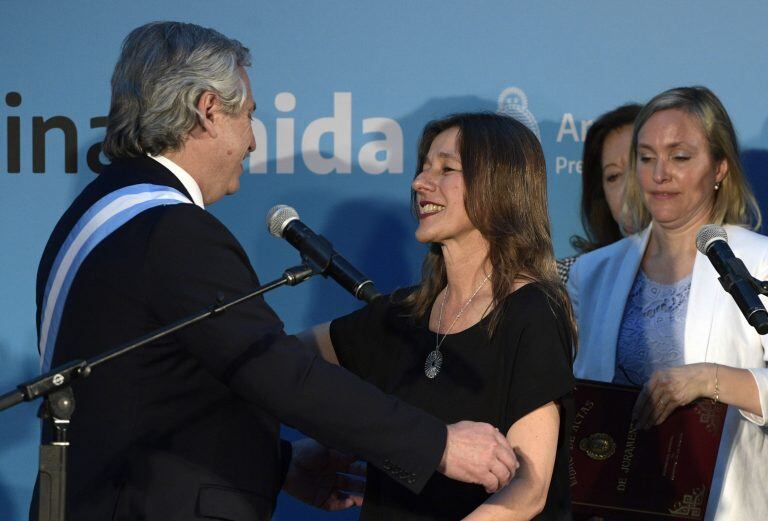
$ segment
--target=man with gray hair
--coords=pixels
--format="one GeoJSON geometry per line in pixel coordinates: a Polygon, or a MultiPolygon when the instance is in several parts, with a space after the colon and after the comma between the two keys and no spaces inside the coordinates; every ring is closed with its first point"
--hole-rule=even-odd
{"type": "MultiPolygon", "coordinates": [[[[76,521],[225,519],[234,520],[269,520],[281,486],[307,501],[333,510],[354,504],[338,491],[349,486],[322,474],[348,468],[324,450],[305,441],[292,447],[279,439],[279,421],[286,422],[330,446],[349,452],[379,467],[413,491],[420,492],[435,471],[496,491],[512,479],[518,463],[506,439],[488,424],[467,422],[448,425],[327,363],[286,334],[274,313],[260,297],[112,362],[74,386],[78,407],[70,431],[68,518],[76,521]]],[[[219,301],[240,296],[260,284],[244,251],[225,226],[203,208],[238,190],[243,161],[256,146],[250,119],[255,107],[248,77],[249,51],[240,43],[212,30],[189,24],[162,22],[140,26],[127,36],[112,79],[112,99],[103,151],[112,162],[79,196],[57,224],[40,261],[37,283],[38,325],[43,371],[73,359],[91,358],[107,348],[145,334],[219,301]]]]}

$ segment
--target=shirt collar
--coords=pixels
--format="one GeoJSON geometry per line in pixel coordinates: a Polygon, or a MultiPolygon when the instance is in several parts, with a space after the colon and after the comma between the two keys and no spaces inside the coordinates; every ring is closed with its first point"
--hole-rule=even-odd
{"type": "Polygon", "coordinates": [[[148,154],[148,156],[167,168],[179,180],[190,195],[195,205],[199,206],[200,208],[205,209],[202,193],[197,183],[191,175],[176,163],[162,155],[155,156],[148,154]]]}

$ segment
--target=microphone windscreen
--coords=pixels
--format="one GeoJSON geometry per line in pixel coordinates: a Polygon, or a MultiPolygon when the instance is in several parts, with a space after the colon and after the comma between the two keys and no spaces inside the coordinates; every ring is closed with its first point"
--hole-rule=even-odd
{"type": "Polygon", "coordinates": [[[282,238],[285,227],[289,222],[300,219],[296,209],[286,205],[276,205],[270,209],[266,217],[266,223],[269,233],[275,237],[282,238]]]}
{"type": "Polygon", "coordinates": [[[720,240],[727,242],[728,239],[726,230],[721,226],[713,224],[709,224],[702,226],[697,234],[696,243],[697,250],[706,256],[709,246],[713,241],[720,240]]]}

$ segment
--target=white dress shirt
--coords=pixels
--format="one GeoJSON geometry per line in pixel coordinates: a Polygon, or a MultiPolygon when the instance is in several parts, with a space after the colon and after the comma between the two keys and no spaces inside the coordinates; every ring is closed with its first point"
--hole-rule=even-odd
{"type": "Polygon", "coordinates": [[[177,177],[190,195],[195,205],[199,206],[200,208],[205,209],[202,193],[197,183],[189,173],[173,161],[162,155],[153,156],[148,154],[149,157],[155,160],[166,168],[177,177]]]}

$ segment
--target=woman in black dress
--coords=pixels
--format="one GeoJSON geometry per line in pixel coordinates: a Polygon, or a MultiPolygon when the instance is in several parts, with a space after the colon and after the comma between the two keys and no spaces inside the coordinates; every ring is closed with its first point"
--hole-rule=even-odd
{"type": "MultiPolygon", "coordinates": [[[[538,140],[524,125],[506,116],[485,113],[456,115],[427,124],[420,141],[417,174],[412,184],[413,209],[419,219],[416,240],[430,244],[420,285],[380,298],[361,310],[314,329],[302,338],[319,349],[325,359],[339,364],[388,391],[450,423],[463,420],[487,421],[507,434],[521,465],[508,486],[489,496],[481,486],[462,484],[435,474],[420,495],[413,494],[399,484],[404,477],[398,467],[382,472],[369,467],[362,520],[526,519],[570,520],[567,445],[571,411],[573,323],[569,301],[556,273],[548,220],[545,160],[538,140]]],[[[365,411],[360,411],[360,421],[365,421],[365,411]]]]}

